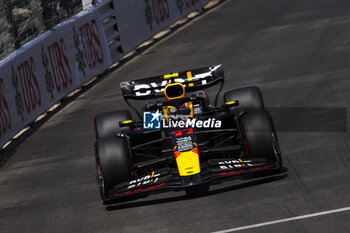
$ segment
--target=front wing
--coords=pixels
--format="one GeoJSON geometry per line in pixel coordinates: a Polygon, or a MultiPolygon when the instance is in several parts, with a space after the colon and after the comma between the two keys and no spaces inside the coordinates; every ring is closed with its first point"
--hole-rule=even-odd
{"type": "Polygon", "coordinates": [[[255,174],[265,171],[277,171],[281,169],[280,164],[274,161],[268,161],[264,159],[239,160],[231,159],[213,159],[201,164],[201,172],[197,175],[181,177],[178,172],[173,169],[168,168],[160,169],[142,177],[117,185],[111,190],[107,192],[106,201],[110,201],[121,197],[130,196],[146,195],[168,191],[178,191],[187,189],[197,185],[221,183],[221,182],[234,179],[253,178],[255,174]],[[195,178],[191,181],[191,177],[195,178]]]}

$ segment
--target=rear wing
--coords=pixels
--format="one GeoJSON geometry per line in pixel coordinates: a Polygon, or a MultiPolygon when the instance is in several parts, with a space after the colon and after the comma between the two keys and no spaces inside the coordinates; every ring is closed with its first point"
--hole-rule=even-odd
{"type": "Polygon", "coordinates": [[[131,81],[125,81],[120,83],[120,88],[124,99],[149,99],[164,96],[164,89],[167,84],[171,83],[178,82],[183,84],[186,92],[190,92],[200,90],[210,86],[214,85],[219,82],[224,82],[224,73],[221,63],[220,65],[216,65],[202,68],[179,72],[177,73],[171,73],[159,76],[148,78],[131,81]]]}

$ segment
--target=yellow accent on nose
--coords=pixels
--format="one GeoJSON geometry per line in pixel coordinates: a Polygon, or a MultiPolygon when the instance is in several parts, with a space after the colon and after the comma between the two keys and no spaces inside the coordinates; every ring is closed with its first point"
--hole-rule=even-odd
{"type": "Polygon", "coordinates": [[[127,121],[122,121],[123,124],[127,124],[132,122],[132,120],[125,120],[127,121]]]}
{"type": "Polygon", "coordinates": [[[182,153],[176,158],[178,169],[180,176],[187,176],[196,174],[200,173],[201,170],[200,167],[199,155],[196,153],[192,151],[188,151],[184,152],[180,152],[182,153]]]}
{"type": "Polygon", "coordinates": [[[225,104],[229,105],[234,104],[237,102],[235,101],[230,101],[225,103],[225,104]]]}
{"type": "Polygon", "coordinates": [[[172,74],[168,74],[164,75],[164,79],[168,79],[174,77],[179,77],[179,73],[174,73],[172,74]]]}

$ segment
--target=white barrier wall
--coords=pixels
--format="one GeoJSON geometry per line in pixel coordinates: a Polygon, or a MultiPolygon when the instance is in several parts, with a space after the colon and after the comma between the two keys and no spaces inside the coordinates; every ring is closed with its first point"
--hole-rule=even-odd
{"type": "Polygon", "coordinates": [[[134,49],[141,43],[195,9],[202,7],[209,0],[107,0],[74,16],[70,19],[56,26],[14,52],[0,62],[0,146],[2,146],[17,133],[53,105],[68,94],[97,75],[102,74],[109,66],[123,55],[134,49]]]}
{"type": "Polygon", "coordinates": [[[124,52],[127,53],[134,49],[138,45],[160,31],[176,22],[180,18],[197,9],[202,7],[209,0],[126,0],[114,0],[114,4],[116,8],[116,12],[122,47],[124,52]]]}

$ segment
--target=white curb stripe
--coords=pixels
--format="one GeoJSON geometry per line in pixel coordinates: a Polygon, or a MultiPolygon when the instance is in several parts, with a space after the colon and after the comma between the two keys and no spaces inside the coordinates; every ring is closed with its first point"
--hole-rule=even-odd
{"type": "Polygon", "coordinates": [[[350,207],[343,207],[345,208],[341,208],[327,211],[320,212],[304,215],[288,218],[261,223],[250,225],[234,228],[229,229],[225,230],[218,231],[212,232],[215,233],[225,233],[232,232],[249,229],[254,228],[281,223],[292,221],[309,218],[325,215],[327,215],[335,213],[349,211],[350,209],[350,207]]]}

